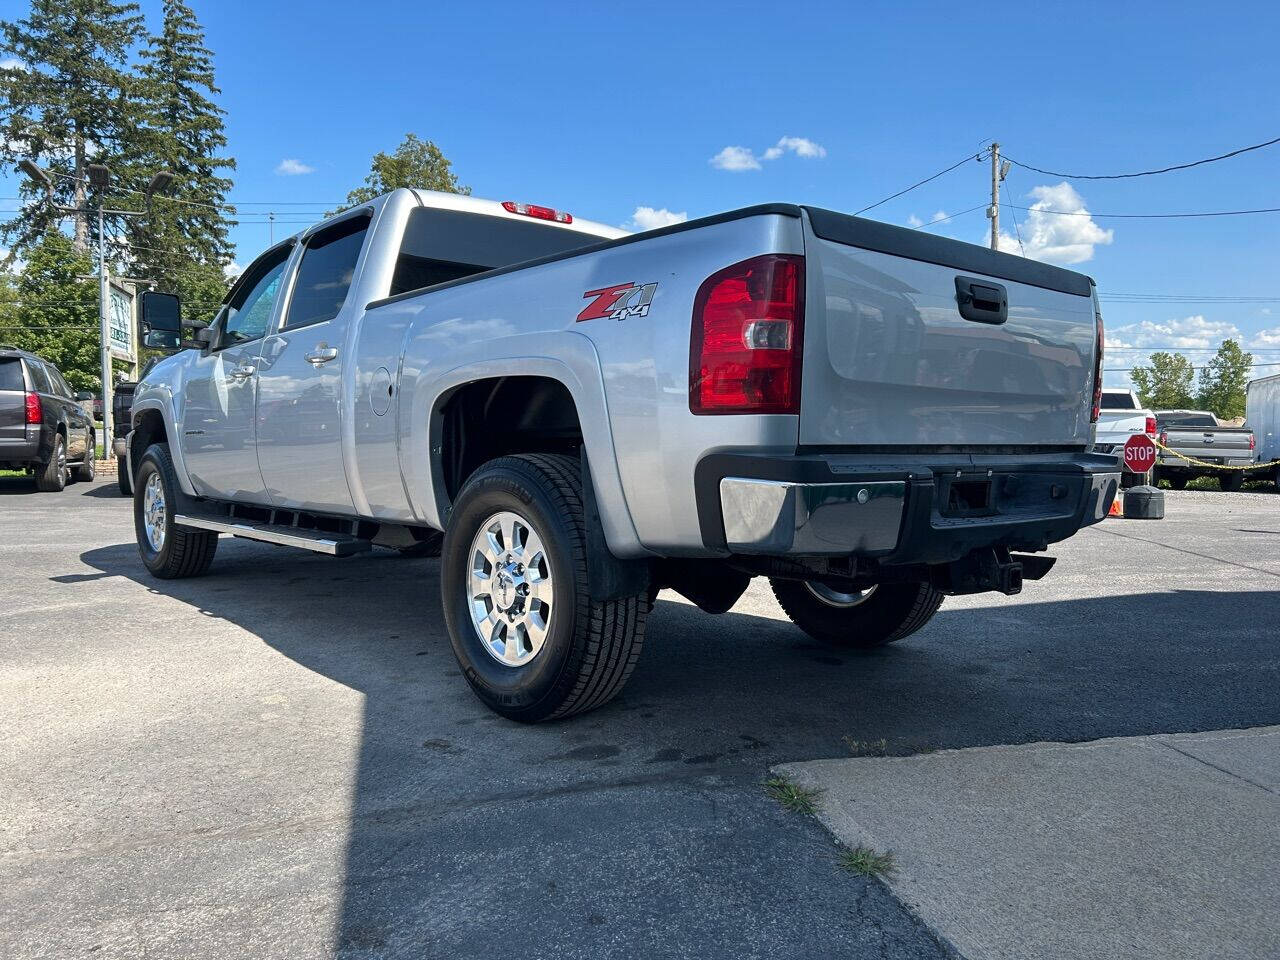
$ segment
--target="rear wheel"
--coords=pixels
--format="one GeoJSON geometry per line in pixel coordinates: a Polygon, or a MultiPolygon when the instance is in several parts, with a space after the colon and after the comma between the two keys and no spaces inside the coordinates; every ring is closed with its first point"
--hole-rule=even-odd
{"type": "Polygon", "coordinates": [[[167,445],[157,444],[150,447],[144,455],[137,471],[134,501],[135,530],[140,554],[144,564],[154,576],[165,580],[197,576],[206,573],[217,550],[218,536],[217,532],[176,524],[174,520],[178,485],[175,469],[167,445]]]}
{"type": "Polygon", "coordinates": [[[876,585],[862,591],[847,593],[810,581],[771,579],[770,583],[778,601],[791,620],[813,638],[825,643],[855,649],[872,649],[897,641],[917,631],[931,619],[942,603],[943,594],[926,583],[897,583],[876,585]]]}
{"type": "Polygon", "coordinates": [[[126,457],[116,456],[117,474],[117,482],[118,488],[121,494],[128,497],[133,495],[133,488],[132,479],[129,473],[128,465],[128,461],[126,457]]]}
{"type": "Polygon", "coordinates": [[[65,440],[61,434],[56,434],[49,462],[37,466],[35,477],[37,490],[44,492],[60,492],[65,488],[68,478],[65,440]]]}
{"type": "Polygon", "coordinates": [[[1237,492],[1242,488],[1245,478],[1244,471],[1238,470],[1224,471],[1219,477],[1220,489],[1227,492],[1237,492]]]}
{"type": "MultiPolygon", "coordinates": [[[[455,655],[472,689],[487,706],[510,719],[527,722],[565,717],[607,704],[622,688],[639,658],[650,603],[646,583],[634,594],[600,601],[590,597],[587,575],[587,538],[578,459],[556,455],[524,455],[497,459],[480,468],[466,483],[453,508],[442,549],[443,609],[455,655]]],[[[620,562],[608,555],[590,559],[605,568],[620,562]]],[[[614,579],[606,568],[600,581],[614,579]]]]}

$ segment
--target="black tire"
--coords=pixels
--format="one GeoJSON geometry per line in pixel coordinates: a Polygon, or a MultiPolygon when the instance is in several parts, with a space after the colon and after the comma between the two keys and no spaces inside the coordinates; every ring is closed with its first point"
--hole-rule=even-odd
{"type": "Polygon", "coordinates": [[[207,572],[217,550],[218,536],[216,532],[175,524],[173,520],[175,502],[180,489],[170,453],[165,444],[154,444],[146,451],[138,468],[136,477],[134,503],[135,532],[142,561],[151,574],[164,580],[198,576],[207,572]],[[163,498],[163,536],[158,551],[151,543],[147,533],[144,516],[146,493],[151,477],[158,475],[163,498]]]}
{"type": "Polygon", "coordinates": [[[61,434],[56,434],[50,460],[37,466],[35,474],[36,489],[41,492],[60,492],[64,490],[68,479],[68,472],[66,464],[66,451],[65,440],[61,434]]]}
{"type": "Polygon", "coordinates": [[[91,433],[88,440],[85,457],[82,463],[76,466],[72,471],[75,480],[88,482],[94,480],[96,473],[96,444],[91,433]]]}
{"type": "Polygon", "coordinates": [[[1239,470],[1223,471],[1219,476],[1220,490],[1227,492],[1238,492],[1243,486],[1245,476],[1244,471],[1239,470]]]}
{"type": "Polygon", "coordinates": [[[132,479],[129,473],[127,457],[116,456],[117,474],[117,482],[118,488],[121,494],[127,497],[133,496],[133,488],[132,479]]]}
{"type": "MultiPolygon", "coordinates": [[[[586,530],[578,459],[566,456],[534,454],[500,458],[483,466],[470,478],[454,504],[442,548],[442,605],[455,655],[474,692],[492,710],[512,720],[532,722],[565,717],[602,706],[621,691],[639,658],[650,605],[646,583],[636,593],[610,600],[593,600],[588,593],[586,530]],[[488,651],[471,617],[469,581],[472,543],[487,520],[507,510],[525,519],[542,542],[554,586],[544,643],[527,664],[506,665],[488,651]]],[[[620,563],[609,554],[592,560],[605,565],[620,563]]],[[[606,569],[603,581],[614,579],[606,569]]]]}
{"type": "Polygon", "coordinates": [[[836,605],[831,601],[822,599],[806,581],[771,579],[770,583],[777,600],[792,621],[812,638],[831,645],[852,649],[869,650],[903,639],[923,627],[939,609],[944,595],[926,583],[898,583],[878,585],[864,600],[848,605],[836,605]]]}

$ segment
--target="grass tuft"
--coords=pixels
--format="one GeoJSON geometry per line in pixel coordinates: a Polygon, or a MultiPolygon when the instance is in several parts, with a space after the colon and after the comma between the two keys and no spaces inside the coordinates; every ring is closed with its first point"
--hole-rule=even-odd
{"type": "Polygon", "coordinates": [[[818,809],[821,790],[802,787],[785,775],[779,775],[767,779],[764,783],[765,793],[791,812],[814,815],[818,809]]]}
{"type": "Polygon", "coordinates": [[[847,735],[842,738],[853,757],[883,757],[888,755],[888,743],[886,739],[881,739],[873,741],[861,741],[847,735]]]}
{"type": "Polygon", "coordinates": [[[887,877],[893,874],[896,868],[892,852],[879,852],[867,847],[860,846],[852,849],[843,851],[839,859],[840,866],[850,872],[869,877],[887,877]]]}

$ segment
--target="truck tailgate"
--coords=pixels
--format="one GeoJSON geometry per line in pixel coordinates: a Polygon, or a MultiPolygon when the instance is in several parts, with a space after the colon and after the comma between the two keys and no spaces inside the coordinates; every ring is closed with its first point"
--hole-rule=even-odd
{"type": "Polygon", "coordinates": [[[1181,427],[1171,426],[1166,429],[1167,438],[1165,445],[1181,453],[1211,462],[1216,462],[1223,458],[1252,458],[1253,452],[1250,446],[1252,431],[1247,428],[1237,428],[1181,427]]]}
{"type": "Polygon", "coordinates": [[[830,212],[809,209],[811,232],[806,238],[807,282],[799,443],[824,446],[962,447],[1087,446],[1089,438],[1097,331],[1091,281],[1083,275],[963,243],[830,212]],[[966,319],[960,312],[957,292],[976,282],[983,298],[992,290],[1005,291],[1007,319],[966,319]]]}

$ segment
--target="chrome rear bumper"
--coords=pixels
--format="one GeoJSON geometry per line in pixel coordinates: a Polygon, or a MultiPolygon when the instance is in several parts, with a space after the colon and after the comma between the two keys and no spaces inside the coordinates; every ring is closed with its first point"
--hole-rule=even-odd
{"type": "Polygon", "coordinates": [[[905,481],[880,481],[860,483],[799,483],[726,476],[720,483],[720,497],[727,546],[736,553],[846,555],[855,552],[877,552],[891,550],[897,543],[906,497],[905,481]]]}

